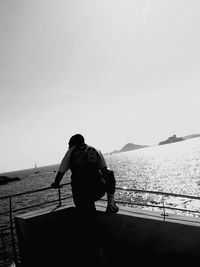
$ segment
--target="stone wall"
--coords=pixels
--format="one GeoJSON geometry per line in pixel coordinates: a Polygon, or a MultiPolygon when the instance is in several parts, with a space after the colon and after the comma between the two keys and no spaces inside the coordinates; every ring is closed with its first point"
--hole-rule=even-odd
{"type": "Polygon", "coordinates": [[[159,266],[175,263],[182,264],[187,262],[191,267],[198,260],[200,248],[200,221],[190,217],[172,216],[163,217],[160,213],[149,212],[131,208],[120,208],[119,214],[105,214],[105,206],[100,205],[94,217],[79,212],[73,207],[62,207],[55,210],[54,207],[20,215],[15,218],[17,229],[17,233],[20,244],[22,267],[43,266],[111,266],[128,264],[135,267],[136,263],[141,265],[152,264],[159,266]]]}

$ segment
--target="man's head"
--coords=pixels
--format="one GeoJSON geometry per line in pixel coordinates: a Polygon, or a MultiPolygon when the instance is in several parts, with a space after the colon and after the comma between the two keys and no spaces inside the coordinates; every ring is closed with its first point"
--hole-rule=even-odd
{"type": "Polygon", "coordinates": [[[70,138],[69,143],[69,148],[71,148],[73,146],[82,146],[80,145],[84,144],[85,140],[84,142],[84,138],[81,134],[78,134],[74,135],[70,138]]]}

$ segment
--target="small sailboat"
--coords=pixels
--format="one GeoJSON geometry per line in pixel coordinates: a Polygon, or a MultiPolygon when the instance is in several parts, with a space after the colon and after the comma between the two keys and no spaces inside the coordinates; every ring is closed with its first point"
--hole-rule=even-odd
{"type": "Polygon", "coordinates": [[[38,168],[37,167],[36,162],[35,165],[35,174],[38,174],[39,172],[38,168]]]}

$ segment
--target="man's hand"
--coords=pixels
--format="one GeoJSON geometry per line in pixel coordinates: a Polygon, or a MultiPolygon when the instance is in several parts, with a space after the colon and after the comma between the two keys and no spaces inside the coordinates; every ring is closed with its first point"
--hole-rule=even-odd
{"type": "Polygon", "coordinates": [[[65,173],[61,173],[59,170],[58,172],[53,183],[52,182],[51,187],[55,189],[60,187],[60,185],[59,185],[61,181],[64,174],[65,173]]]}

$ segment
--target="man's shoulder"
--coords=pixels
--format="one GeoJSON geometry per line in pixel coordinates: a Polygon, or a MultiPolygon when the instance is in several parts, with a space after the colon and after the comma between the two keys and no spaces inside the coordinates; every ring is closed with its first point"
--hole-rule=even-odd
{"type": "Polygon", "coordinates": [[[79,147],[75,147],[72,152],[74,152],[71,154],[82,153],[92,155],[96,154],[97,155],[100,157],[102,157],[102,155],[101,151],[93,146],[86,144],[83,145],[79,147]]]}
{"type": "Polygon", "coordinates": [[[99,154],[101,154],[101,151],[97,148],[96,148],[93,146],[87,145],[87,150],[89,151],[93,151],[94,153],[94,151],[99,154]]]}

